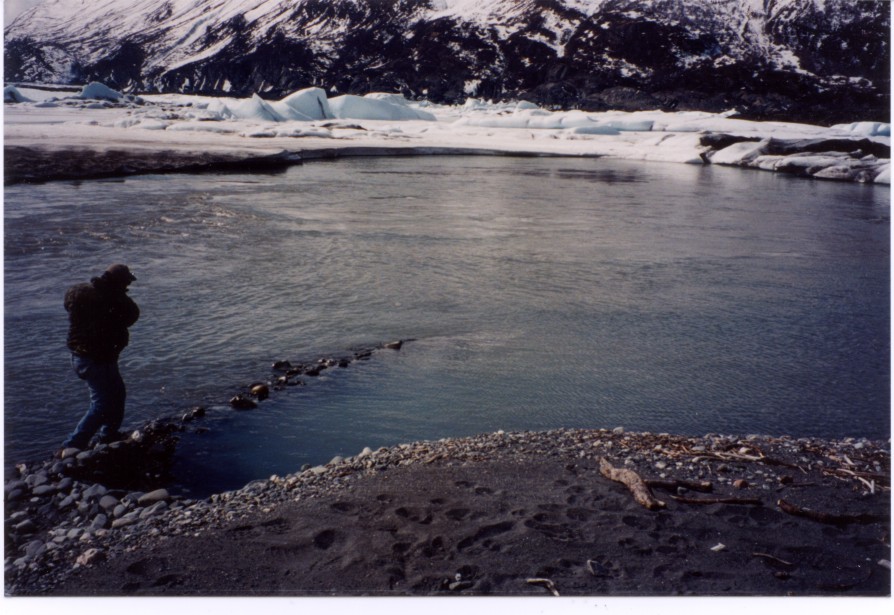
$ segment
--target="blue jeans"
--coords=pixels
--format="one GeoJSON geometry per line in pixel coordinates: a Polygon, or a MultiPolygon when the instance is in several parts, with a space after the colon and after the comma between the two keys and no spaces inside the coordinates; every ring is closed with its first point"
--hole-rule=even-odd
{"type": "Polygon", "coordinates": [[[74,370],[78,377],[86,381],[90,394],[90,405],[86,413],[76,427],[63,444],[64,447],[86,448],[94,434],[98,432],[101,442],[115,437],[123,421],[126,395],[125,385],[120,373],[117,361],[105,362],[98,362],[83,356],[72,354],[71,361],[74,370]]]}

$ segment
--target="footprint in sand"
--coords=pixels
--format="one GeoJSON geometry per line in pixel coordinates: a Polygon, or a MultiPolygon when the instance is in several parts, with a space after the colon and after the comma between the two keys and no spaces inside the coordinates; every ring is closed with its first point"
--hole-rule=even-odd
{"type": "Polygon", "coordinates": [[[254,537],[265,534],[281,534],[286,532],[291,528],[291,524],[287,519],[278,517],[255,525],[250,524],[240,525],[230,529],[229,532],[240,538],[244,537],[247,538],[254,537]]]}
{"type": "Polygon", "coordinates": [[[393,511],[395,515],[404,519],[424,525],[428,525],[432,522],[433,518],[432,514],[427,511],[414,508],[404,507],[399,507],[393,511]]]}
{"type": "Polygon", "coordinates": [[[323,550],[329,549],[335,542],[337,538],[337,532],[332,529],[326,529],[315,535],[312,541],[314,546],[318,549],[323,550]]]}
{"type": "Polygon", "coordinates": [[[466,508],[454,508],[449,510],[444,513],[446,517],[454,521],[461,521],[467,517],[471,513],[470,509],[466,508]]]}
{"type": "Polygon", "coordinates": [[[463,551],[472,547],[477,543],[481,542],[484,547],[497,552],[501,549],[500,545],[490,540],[492,538],[504,533],[508,532],[514,528],[515,522],[508,521],[499,523],[483,526],[477,530],[474,534],[461,540],[457,544],[457,551],[463,551]]]}
{"type": "Polygon", "coordinates": [[[534,530],[551,539],[562,542],[575,542],[579,538],[576,532],[567,524],[561,522],[553,515],[543,512],[534,515],[532,518],[525,521],[524,525],[529,528],[534,530]]]}

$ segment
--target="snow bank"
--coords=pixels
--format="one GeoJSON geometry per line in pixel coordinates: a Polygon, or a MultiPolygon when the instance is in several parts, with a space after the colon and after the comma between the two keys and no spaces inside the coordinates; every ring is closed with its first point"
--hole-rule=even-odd
{"type": "Polygon", "coordinates": [[[610,117],[604,117],[599,114],[586,113],[581,111],[551,112],[536,108],[525,107],[516,110],[510,115],[483,116],[471,115],[466,116],[457,121],[458,125],[475,127],[494,128],[544,130],[571,129],[578,134],[616,134],[623,131],[652,131],[654,123],[654,119],[614,115],[610,117]]]}
{"type": "Polygon", "coordinates": [[[145,130],[143,140],[155,140],[164,148],[165,140],[174,141],[173,133],[190,133],[189,142],[200,143],[204,133],[208,142],[223,142],[235,149],[248,147],[248,141],[279,139],[271,148],[297,148],[290,139],[316,139],[382,149],[383,153],[408,144],[420,151],[470,150],[577,156],[604,156],[634,160],[737,166],[818,178],[890,184],[890,124],[875,122],[855,122],[830,128],[794,123],[755,122],[737,119],[733,110],[722,113],[653,111],[619,112],[550,111],[528,102],[490,102],[471,98],[459,106],[436,105],[426,101],[412,102],[395,93],[375,93],[364,96],[345,95],[329,99],[321,88],[303,88],[278,101],[266,101],[256,94],[248,98],[218,98],[173,94],[138,97],[123,95],[99,83],[90,83],[76,97],[43,97],[40,90],[27,90],[28,97],[13,85],[4,89],[4,101],[21,103],[7,109],[5,126],[10,127],[10,116],[17,116],[22,132],[53,123],[56,133],[63,124],[81,136],[79,142],[91,140],[90,126],[119,131],[117,138],[127,141],[126,131],[145,130]],[[92,108],[89,123],[78,111],[92,108]]]}

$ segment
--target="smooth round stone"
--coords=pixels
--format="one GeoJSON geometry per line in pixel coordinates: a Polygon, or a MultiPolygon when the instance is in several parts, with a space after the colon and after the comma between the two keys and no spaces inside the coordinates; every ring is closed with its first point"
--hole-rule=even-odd
{"type": "Polygon", "coordinates": [[[112,528],[115,529],[132,525],[138,522],[138,517],[134,516],[126,516],[119,519],[115,519],[112,523],[112,528]]]}
{"type": "Polygon", "coordinates": [[[99,501],[100,507],[107,511],[113,508],[119,504],[118,498],[108,494],[101,497],[99,501]]]}
{"type": "Polygon", "coordinates": [[[156,515],[162,512],[168,508],[166,501],[159,501],[151,506],[142,510],[140,514],[140,519],[145,519],[152,516],[156,515]]]}
{"type": "Polygon", "coordinates": [[[25,556],[30,559],[37,557],[45,552],[47,548],[45,543],[40,540],[35,540],[28,543],[25,548],[25,556]]]}
{"type": "Polygon", "coordinates": [[[92,530],[96,530],[105,528],[108,524],[108,519],[107,515],[103,514],[99,514],[92,520],[90,527],[92,530]]]}
{"type": "Polygon", "coordinates": [[[17,532],[22,533],[29,533],[35,531],[37,528],[36,524],[30,519],[25,519],[25,520],[13,526],[17,532]]]}
{"type": "Polygon", "coordinates": [[[169,499],[170,496],[168,491],[162,488],[145,494],[140,497],[137,502],[139,506],[145,506],[153,504],[157,502],[169,499]]]}
{"type": "Polygon", "coordinates": [[[86,498],[100,497],[106,495],[107,489],[103,485],[99,484],[95,484],[83,491],[83,496],[86,498]]]}

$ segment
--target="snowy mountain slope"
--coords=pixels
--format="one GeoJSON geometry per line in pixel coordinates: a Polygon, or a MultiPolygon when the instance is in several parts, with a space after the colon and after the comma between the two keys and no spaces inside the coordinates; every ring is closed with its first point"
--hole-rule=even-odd
{"type": "Polygon", "coordinates": [[[331,93],[360,93],[383,89],[440,102],[458,102],[469,96],[500,98],[523,97],[542,104],[588,108],[695,108],[713,110],[736,107],[755,116],[837,120],[842,108],[879,120],[888,115],[890,3],[846,0],[432,0],[49,0],[16,19],[6,30],[5,67],[8,80],[66,82],[103,81],[118,89],[218,94],[280,96],[307,86],[321,86],[331,93]]]}

